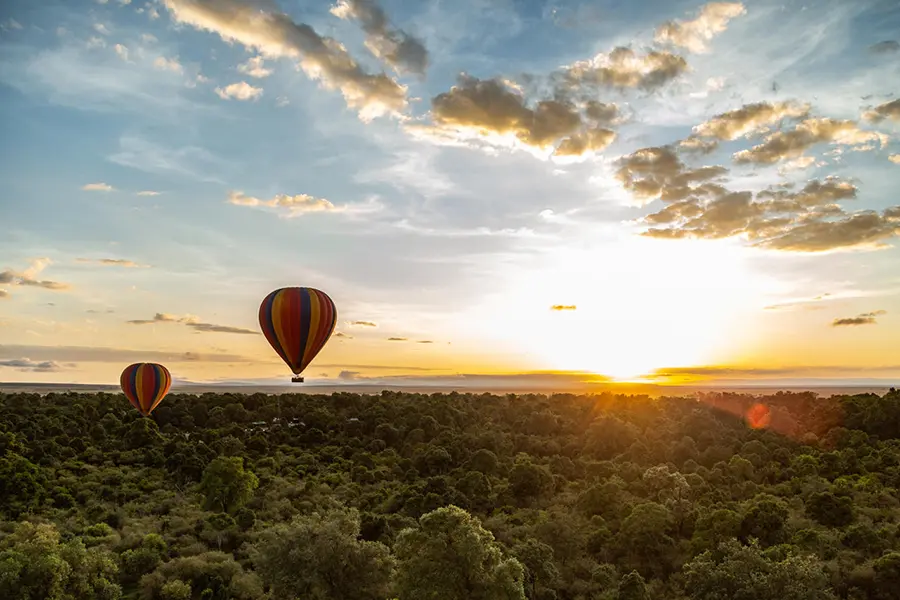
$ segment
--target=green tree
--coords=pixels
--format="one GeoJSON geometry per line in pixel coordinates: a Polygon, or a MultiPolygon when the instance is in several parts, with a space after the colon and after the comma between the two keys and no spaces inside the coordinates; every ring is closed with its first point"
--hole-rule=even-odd
{"type": "Polygon", "coordinates": [[[829,585],[829,579],[822,562],[813,555],[803,555],[789,554],[781,560],[774,560],[767,557],[755,540],[746,546],[735,540],[728,540],[712,551],[706,551],[685,565],[686,589],[693,600],[834,600],[835,596],[829,585]]]}
{"type": "Polygon", "coordinates": [[[45,479],[42,469],[24,457],[14,453],[8,453],[4,456],[0,456],[0,516],[5,516],[11,519],[17,519],[21,514],[35,510],[42,502],[45,496],[45,479]]]}
{"type": "Polygon", "coordinates": [[[358,512],[354,510],[338,510],[295,517],[290,524],[278,525],[263,532],[253,551],[254,562],[263,581],[270,585],[278,598],[302,598],[310,600],[381,600],[388,594],[393,568],[393,561],[389,549],[383,544],[360,539],[360,518],[358,512]]]}
{"type": "Polygon", "coordinates": [[[121,596],[121,588],[114,582],[117,574],[117,567],[112,555],[102,548],[86,548],[79,538],[60,544],[60,535],[55,526],[50,524],[34,524],[25,522],[19,524],[13,533],[0,541],[0,598],[16,600],[118,600],[121,596]]]}
{"type": "Polygon", "coordinates": [[[524,568],[518,560],[506,557],[490,532],[484,529],[477,519],[462,509],[453,505],[437,509],[422,516],[419,520],[419,527],[405,529],[399,534],[394,548],[398,561],[396,590],[400,600],[524,600],[524,568]]]}
{"type": "Polygon", "coordinates": [[[205,497],[204,510],[217,510],[221,512],[233,512],[237,510],[252,498],[254,490],[258,487],[259,481],[255,474],[250,471],[245,470],[242,457],[229,457],[221,456],[211,461],[204,471],[200,486],[200,491],[205,497]]]}

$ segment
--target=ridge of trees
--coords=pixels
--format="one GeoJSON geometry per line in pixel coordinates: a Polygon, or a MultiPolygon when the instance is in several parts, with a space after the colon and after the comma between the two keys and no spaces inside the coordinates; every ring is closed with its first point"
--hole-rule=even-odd
{"type": "Polygon", "coordinates": [[[779,393],[766,396],[714,393],[688,397],[573,395],[414,394],[384,391],[379,395],[170,394],[149,418],[142,418],[119,394],[0,394],[0,598],[15,600],[258,600],[265,599],[344,600],[889,600],[900,591],[900,391],[821,398],[812,393],[779,393]]]}

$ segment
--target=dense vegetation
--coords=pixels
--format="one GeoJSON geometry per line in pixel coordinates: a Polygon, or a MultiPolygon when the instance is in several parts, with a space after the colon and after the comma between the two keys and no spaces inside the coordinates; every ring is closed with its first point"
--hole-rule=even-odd
{"type": "Polygon", "coordinates": [[[757,397],[710,394],[699,399],[560,395],[495,396],[466,394],[296,395],[170,395],[150,418],[141,418],[119,394],[0,394],[0,598],[11,600],[228,599],[377,600],[662,599],[741,600],[897,599],[900,581],[900,391],[887,394],[821,398],[809,393],[757,397]]]}

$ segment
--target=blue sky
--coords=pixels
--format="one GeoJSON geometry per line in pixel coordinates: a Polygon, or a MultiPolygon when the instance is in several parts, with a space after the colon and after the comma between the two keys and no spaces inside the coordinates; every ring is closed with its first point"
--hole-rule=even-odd
{"type": "Polygon", "coordinates": [[[310,285],[327,291],[339,306],[339,332],[309,369],[310,377],[325,379],[575,370],[627,378],[677,369],[747,378],[777,376],[899,377],[900,351],[889,340],[900,334],[899,144],[900,11],[895,2],[646,2],[402,1],[282,2],[255,0],[11,1],[0,6],[0,101],[3,111],[0,213],[0,380],[111,382],[137,356],[166,361],[178,379],[278,378],[285,371],[258,332],[255,312],[262,297],[277,286],[310,285]]]}

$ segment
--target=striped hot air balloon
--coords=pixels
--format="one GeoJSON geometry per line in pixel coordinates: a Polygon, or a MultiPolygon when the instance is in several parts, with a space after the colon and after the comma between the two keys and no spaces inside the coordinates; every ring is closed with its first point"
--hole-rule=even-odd
{"type": "Polygon", "coordinates": [[[282,358],[294,374],[293,382],[302,382],[300,375],[326,344],[333,332],[337,321],[336,307],[330,297],[322,291],[307,287],[287,287],[278,289],[267,295],[260,305],[259,314],[259,323],[264,335],[277,354],[282,358]]]}
{"type": "Polygon", "coordinates": [[[159,404],[169,391],[172,381],[171,375],[164,365],[153,363],[134,363],[124,369],[120,378],[120,385],[129,402],[144,416],[148,416],[159,404]]]}

